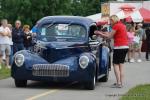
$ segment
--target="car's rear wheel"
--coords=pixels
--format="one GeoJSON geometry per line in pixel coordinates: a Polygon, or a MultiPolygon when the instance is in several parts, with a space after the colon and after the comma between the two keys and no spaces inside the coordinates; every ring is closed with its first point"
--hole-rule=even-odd
{"type": "Polygon", "coordinates": [[[15,86],[18,87],[26,87],[27,85],[27,80],[19,80],[15,79],[15,86]]]}
{"type": "Polygon", "coordinates": [[[89,90],[94,90],[95,89],[96,79],[95,75],[94,75],[91,81],[87,82],[85,82],[84,87],[89,90]]]}

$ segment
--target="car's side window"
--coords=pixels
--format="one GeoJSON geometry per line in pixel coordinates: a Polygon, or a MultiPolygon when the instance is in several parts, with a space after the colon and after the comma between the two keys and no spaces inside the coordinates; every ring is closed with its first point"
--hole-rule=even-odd
{"type": "Polygon", "coordinates": [[[97,26],[96,25],[92,25],[90,28],[89,35],[89,40],[96,40],[96,35],[94,33],[95,30],[97,30],[97,26]]]}

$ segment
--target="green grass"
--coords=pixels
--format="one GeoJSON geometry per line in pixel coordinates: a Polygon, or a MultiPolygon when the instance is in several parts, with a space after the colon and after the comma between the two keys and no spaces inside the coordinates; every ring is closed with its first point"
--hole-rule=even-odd
{"type": "Polygon", "coordinates": [[[120,100],[150,100],[150,84],[145,84],[147,85],[139,85],[131,89],[123,96],[122,96],[120,100]]]}
{"type": "Polygon", "coordinates": [[[10,69],[9,69],[4,66],[2,66],[2,68],[0,70],[0,80],[3,79],[10,77],[10,69]]]}

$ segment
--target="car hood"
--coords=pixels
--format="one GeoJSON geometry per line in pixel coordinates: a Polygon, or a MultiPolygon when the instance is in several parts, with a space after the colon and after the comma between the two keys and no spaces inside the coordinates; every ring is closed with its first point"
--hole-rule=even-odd
{"type": "Polygon", "coordinates": [[[41,54],[43,57],[44,58],[49,62],[51,63],[55,62],[59,60],[65,59],[72,56],[77,56],[84,52],[88,52],[89,51],[88,44],[83,42],[52,42],[48,43],[41,43],[42,52],[41,54]]]}

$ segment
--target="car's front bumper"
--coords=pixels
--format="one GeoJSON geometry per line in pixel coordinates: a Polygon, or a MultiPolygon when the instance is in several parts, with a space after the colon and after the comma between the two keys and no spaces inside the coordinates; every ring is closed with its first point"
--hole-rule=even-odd
{"type": "Polygon", "coordinates": [[[79,81],[84,82],[89,81],[91,80],[93,76],[94,68],[92,66],[86,69],[83,69],[79,68],[75,70],[69,70],[68,75],[69,76],[46,76],[40,75],[42,76],[38,75],[38,76],[33,74],[33,70],[29,70],[25,68],[27,67],[23,66],[19,68],[14,65],[12,68],[11,75],[14,79],[23,80],[28,80],[43,81],[55,81],[66,82],[79,81]]]}

